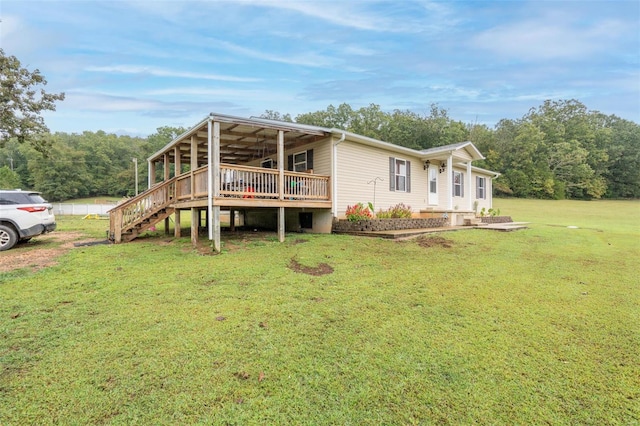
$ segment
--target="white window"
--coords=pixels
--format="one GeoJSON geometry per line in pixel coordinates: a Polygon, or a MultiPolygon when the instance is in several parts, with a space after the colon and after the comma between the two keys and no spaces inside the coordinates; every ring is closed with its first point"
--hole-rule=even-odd
{"type": "Polygon", "coordinates": [[[293,159],[293,171],[299,172],[303,172],[308,169],[307,164],[307,151],[305,151],[294,154],[293,159]]]}
{"type": "Polygon", "coordinates": [[[395,161],[395,190],[402,192],[406,191],[406,181],[407,175],[406,171],[407,169],[405,160],[397,159],[395,161]]]}
{"type": "Polygon", "coordinates": [[[273,159],[269,158],[270,159],[266,159],[261,162],[261,167],[264,168],[272,169],[273,167],[273,159]]]}
{"type": "Polygon", "coordinates": [[[453,171],[453,196],[464,197],[464,176],[462,172],[453,171]]]}
{"type": "Polygon", "coordinates": [[[486,178],[477,176],[476,179],[476,185],[477,191],[476,198],[481,199],[486,199],[486,178]]]}
{"type": "Polygon", "coordinates": [[[433,168],[429,168],[429,190],[430,194],[437,194],[437,179],[438,173],[437,169],[433,168]]]}
{"type": "Polygon", "coordinates": [[[411,162],[407,160],[397,159],[399,158],[389,157],[389,191],[405,192],[410,193],[411,191],[411,162]]]}
{"type": "Polygon", "coordinates": [[[429,168],[429,204],[438,204],[438,181],[437,181],[439,172],[437,168],[433,167],[434,168],[429,168]]]}

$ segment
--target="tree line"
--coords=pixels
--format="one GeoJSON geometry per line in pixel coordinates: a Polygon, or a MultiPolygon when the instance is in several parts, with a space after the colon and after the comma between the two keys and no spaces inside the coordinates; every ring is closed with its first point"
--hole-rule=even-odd
{"type": "MultiPolygon", "coordinates": [[[[353,110],[348,104],[329,106],[324,110],[302,114],[295,117],[267,110],[261,117],[345,130],[418,150],[470,140],[474,143],[486,158],[473,164],[501,173],[494,183],[496,196],[559,199],[640,198],[640,126],[631,121],[589,110],[577,100],[547,101],[518,120],[503,119],[493,128],[480,124],[469,124],[450,118],[446,110],[433,105],[428,114],[420,115],[411,111],[384,112],[377,104],[353,110]]],[[[146,138],[87,131],[80,134],[56,133],[39,136],[40,144],[21,143],[16,137],[6,140],[0,150],[0,188],[30,188],[42,192],[51,201],[100,196],[130,196],[134,194],[134,157],[139,161],[138,175],[142,190],[146,187],[147,175],[146,158],[161,148],[186,129],[163,126],[146,138]]]]}
{"type": "MultiPolygon", "coordinates": [[[[331,105],[324,110],[298,115],[295,122],[341,129],[419,150],[465,141],[472,141],[487,158],[473,164],[502,173],[494,183],[496,195],[503,196],[556,199],[640,198],[640,126],[632,121],[590,110],[578,100],[547,101],[531,110],[520,119],[503,119],[493,128],[478,123],[465,123],[450,118],[446,110],[432,104],[429,113],[421,115],[408,110],[382,111],[379,105],[372,104],[356,110],[345,104],[335,107],[331,105]]],[[[291,116],[274,111],[266,111],[262,117],[292,121],[291,116]]]]}
{"type": "MultiPolygon", "coordinates": [[[[419,150],[465,141],[472,141],[487,158],[473,164],[501,173],[494,183],[495,195],[555,199],[640,198],[640,126],[634,122],[588,109],[584,104],[574,99],[554,101],[549,100],[531,110],[520,119],[503,119],[493,128],[478,123],[466,123],[450,118],[447,111],[433,104],[428,113],[421,114],[408,110],[383,111],[376,103],[355,110],[346,102],[337,107],[330,105],[324,110],[300,114],[293,119],[290,114],[267,110],[261,117],[339,129],[419,150]]],[[[144,187],[147,177],[146,158],[183,132],[184,128],[162,127],[146,138],[87,131],[80,134],[50,133],[41,115],[42,111],[54,111],[56,101],[64,101],[64,93],[50,94],[42,88],[47,82],[38,70],[30,71],[22,67],[18,59],[7,55],[0,48],[0,188],[27,188],[39,191],[52,201],[99,196],[129,196],[134,193],[135,171],[132,159],[142,160],[137,176],[144,187]]]]}

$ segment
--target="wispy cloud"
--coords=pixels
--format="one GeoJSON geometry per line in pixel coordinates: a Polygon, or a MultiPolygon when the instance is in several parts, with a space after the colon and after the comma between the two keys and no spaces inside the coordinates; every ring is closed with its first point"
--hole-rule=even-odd
{"type": "Polygon", "coordinates": [[[354,5],[359,3],[341,2],[333,2],[329,5],[323,2],[298,2],[273,0],[255,0],[253,1],[244,1],[243,4],[249,4],[292,11],[317,19],[329,22],[336,25],[362,30],[377,31],[402,31],[402,29],[395,26],[386,18],[373,14],[367,13],[362,10],[354,10],[354,5]]]}
{"type": "Polygon", "coordinates": [[[472,44],[476,47],[492,52],[500,56],[528,61],[561,59],[579,59],[587,57],[599,52],[606,51],[611,41],[620,38],[628,26],[623,22],[611,19],[593,23],[589,25],[564,18],[550,20],[546,16],[498,26],[479,33],[473,39],[472,44]]]}
{"type": "Polygon", "coordinates": [[[118,65],[114,66],[90,66],[85,68],[85,71],[93,72],[112,73],[150,75],[160,77],[170,77],[192,79],[211,80],[231,82],[257,82],[262,80],[258,78],[242,77],[205,73],[197,73],[185,71],[177,71],[147,66],[127,65],[118,65]]]}
{"type": "Polygon", "coordinates": [[[272,51],[268,51],[249,48],[231,42],[220,40],[214,40],[216,47],[220,48],[233,53],[255,59],[258,59],[272,62],[311,67],[327,67],[335,65],[336,61],[332,58],[312,52],[301,54],[292,52],[288,54],[278,54],[272,51]]]}

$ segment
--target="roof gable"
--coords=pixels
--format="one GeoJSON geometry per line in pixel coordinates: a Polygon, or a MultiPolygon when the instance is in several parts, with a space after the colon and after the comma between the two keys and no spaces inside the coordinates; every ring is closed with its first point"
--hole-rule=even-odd
{"type": "Polygon", "coordinates": [[[455,151],[466,150],[471,157],[472,160],[477,160],[484,159],[484,157],[471,141],[463,142],[425,149],[420,151],[422,153],[429,156],[435,156],[445,154],[451,154],[455,152],[455,151]]]}

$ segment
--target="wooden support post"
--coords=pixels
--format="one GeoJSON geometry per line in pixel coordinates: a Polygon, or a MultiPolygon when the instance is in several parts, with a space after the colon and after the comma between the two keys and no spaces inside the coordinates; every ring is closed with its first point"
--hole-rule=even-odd
{"type": "Polygon", "coordinates": [[[191,241],[194,246],[197,245],[199,233],[200,221],[200,217],[201,211],[197,208],[191,208],[191,241]]]}
{"type": "Polygon", "coordinates": [[[232,209],[231,208],[229,212],[230,222],[230,231],[235,231],[235,211],[232,209]]]}
{"type": "Polygon", "coordinates": [[[218,254],[221,250],[220,236],[221,238],[220,221],[220,205],[213,205],[213,200],[220,195],[220,123],[216,121],[213,122],[209,121],[209,134],[208,134],[210,158],[209,159],[210,168],[209,173],[209,184],[208,211],[207,216],[212,215],[208,220],[209,231],[210,240],[213,240],[213,248],[218,254]]]}
{"type": "Polygon", "coordinates": [[[150,188],[155,184],[156,172],[156,162],[154,161],[148,161],[148,188],[150,188]]]}
{"type": "Polygon", "coordinates": [[[174,166],[175,164],[174,176],[178,176],[182,173],[181,168],[182,170],[181,155],[180,149],[177,145],[174,149],[174,166]]]}
{"type": "Polygon", "coordinates": [[[195,176],[193,175],[193,171],[198,168],[198,161],[197,154],[198,156],[197,147],[197,140],[194,134],[191,138],[191,160],[190,164],[191,178],[191,186],[190,190],[192,201],[195,197],[195,187],[196,189],[195,180],[195,176]]]}
{"type": "Polygon", "coordinates": [[[118,244],[121,243],[122,239],[122,228],[123,214],[122,210],[119,209],[115,211],[114,225],[114,243],[118,244]]]}
{"type": "Polygon", "coordinates": [[[213,206],[213,246],[214,249],[218,254],[221,250],[221,241],[220,218],[220,206],[213,206]]]}
{"type": "Polygon", "coordinates": [[[176,209],[174,212],[174,225],[175,223],[174,232],[174,237],[176,238],[180,238],[181,236],[181,215],[180,210],[176,209]]]}
{"type": "Polygon", "coordinates": [[[278,132],[277,144],[278,172],[278,181],[279,199],[282,200],[284,199],[284,133],[281,129],[278,132]]]}
{"type": "Polygon", "coordinates": [[[170,177],[170,168],[169,157],[168,153],[165,153],[163,157],[164,164],[163,165],[163,177],[165,181],[169,179],[170,177]]]}
{"type": "Polygon", "coordinates": [[[169,230],[170,225],[170,221],[169,217],[168,217],[164,219],[164,231],[165,235],[170,235],[170,228],[169,230]]]}
{"type": "Polygon", "coordinates": [[[279,242],[284,242],[285,240],[285,208],[283,207],[279,207],[278,210],[278,236],[279,242]]]}

